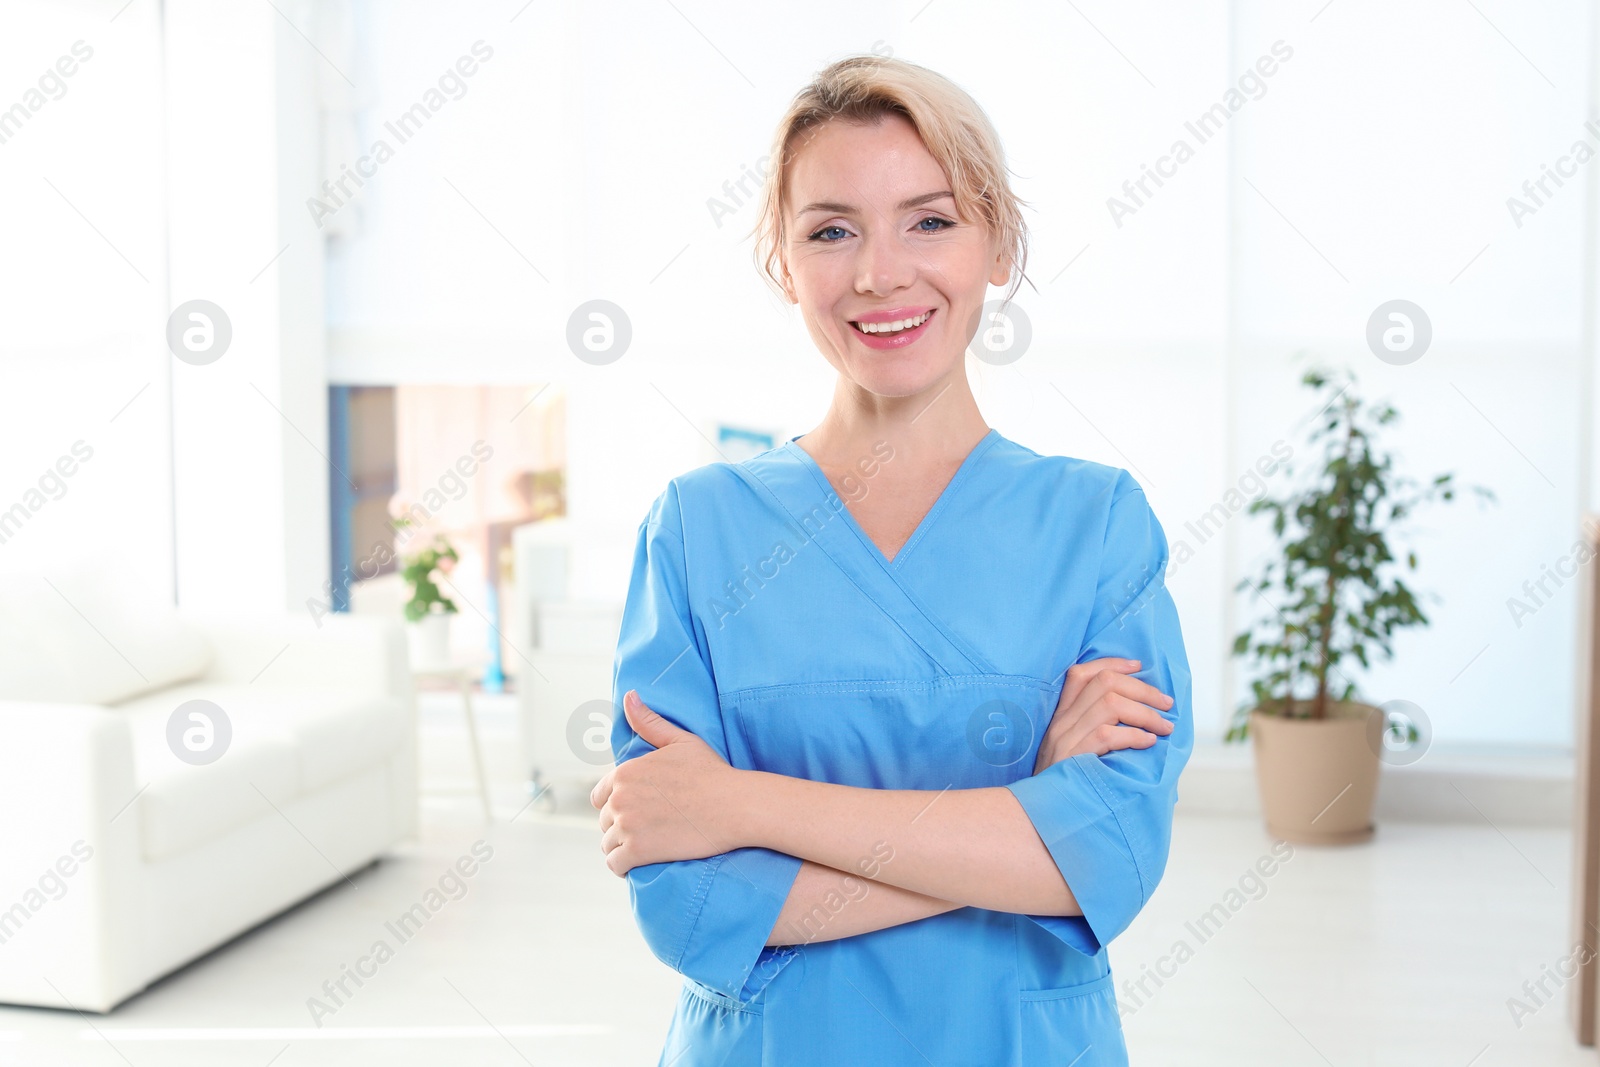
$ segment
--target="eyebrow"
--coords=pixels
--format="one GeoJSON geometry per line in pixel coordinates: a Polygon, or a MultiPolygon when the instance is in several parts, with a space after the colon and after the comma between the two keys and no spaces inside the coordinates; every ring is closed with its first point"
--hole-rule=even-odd
{"type": "MultiPolygon", "coordinates": [[[[823,211],[831,213],[846,214],[858,213],[859,209],[853,205],[836,202],[813,202],[798,210],[795,214],[796,219],[812,211],[823,211]]],[[[945,190],[923,194],[903,201],[897,206],[897,210],[904,211],[944,198],[955,199],[952,192],[945,190]]]]}

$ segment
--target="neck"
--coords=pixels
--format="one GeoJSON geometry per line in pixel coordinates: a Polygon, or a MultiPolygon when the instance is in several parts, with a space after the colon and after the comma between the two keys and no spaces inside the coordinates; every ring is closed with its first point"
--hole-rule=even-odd
{"type": "Polygon", "coordinates": [[[842,376],[837,383],[830,408],[818,426],[796,442],[824,467],[852,465],[859,456],[871,454],[875,445],[885,441],[899,457],[938,466],[959,463],[990,430],[972,395],[963,364],[957,363],[951,374],[916,394],[904,397],[886,397],[868,392],[842,376]]]}

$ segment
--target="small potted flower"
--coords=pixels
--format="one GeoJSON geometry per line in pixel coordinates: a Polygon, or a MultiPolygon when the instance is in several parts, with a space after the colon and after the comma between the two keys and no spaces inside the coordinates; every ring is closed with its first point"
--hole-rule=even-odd
{"type": "MultiPolygon", "coordinates": [[[[1372,657],[1393,658],[1392,639],[1397,630],[1429,623],[1387,539],[1418,507],[1436,500],[1451,501],[1458,490],[1450,473],[1421,485],[1394,472],[1392,454],[1374,450],[1374,435],[1399,419],[1392,405],[1365,403],[1354,394],[1355,377],[1313,369],[1301,381],[1325,399],[1309,437],[1319,463],[1309,484],[1279,500],[1264,497],[1249,504],[1249,513],[1269,512],[1280,549],[1255,578],[1243,578],[1236,587],[1259,595],[1262,619],[1236,637],[1232,655],[1247,658],[1255,667],[1251,698],[1236,710],[1225,741],[1252,739],[1259,792],[1268,832],[1296,844],[1347,844],[1367,841],[1373,834],[1372,810],[1383,753],[1416,745],[1420,736],[1413,719],[1362,700],[1350,672],[1370,667],[1372,657]]],[[[1405,552],[1404,571],[1416,570],[1417,554],[1405,552]]],[[[1472,487],[1482,499],[1494,499],[1489,489],[1472,487]]]]}
{"type": "Polygon", "coordinates": [[[449,657],[449,619],[459,611],[456,604],[442,592],[436,579],[450,573],[459,560],[457,552],[442,535],[437,535],[429,546],[402,558],[402,576],[411,594],[403,607],[408,624],[408,637],[411,660],[414,667],[431,667],[447,664],[449,657]]]}

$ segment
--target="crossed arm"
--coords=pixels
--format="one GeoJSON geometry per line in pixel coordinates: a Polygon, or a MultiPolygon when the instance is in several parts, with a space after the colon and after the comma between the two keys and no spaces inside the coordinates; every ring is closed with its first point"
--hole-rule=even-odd
{"type": "MultiPolygon", "coordinates": [[[[773,945],[847,937],[970,906],[1022,914],[1082,915],[1074,896],[1015,796],[1005,788],[881,791],[732,768],[701,739],[647,708],[632,691],[623,702],[630,726],[656,750],[626,761],[607,774],[590,797],[600,816],[608,868],[620,876],[642,864],[708,857],[740,847],[760,846],[804,860],[767,943],[773,945]],[[829,898],[851,900],[851,907],[835,909],[818,931],[807,925],[829,898]]],[[[1173,728],[1156,710],[1172,708],[1172,698],[1130,675],[1138,662],[1105,658],[1069,669],[1057,708],[1039,750],[1035,772],[1077,753],[1149,747],[1173,728]]]]}
{"type": "Polygon", "coordinates": [[[767,943],[784,944],[851,936],[970,906],[1010,912],[1058,915],[1082,914],[1080,907],[1019,803],[1006,788],[929,791],[859,789],[767,774],[774,782],[755,781],[751,813],[768,834],[757,843],[805,860],[767,943]],[[862,884],[852,872],[866,861],[876,875],[862,884]],[[828,908],[828,900],[851,899],[849,907],[828,908]]]}
{"type": "Polygon", "coordinates": [[[959,903],[855,875],[805,859],[766,943],[770,947],[844,938],[895,926],[960,908],[959,903]],[[849,901],[848,907],[835,904],[840,901],[849,901]]]}

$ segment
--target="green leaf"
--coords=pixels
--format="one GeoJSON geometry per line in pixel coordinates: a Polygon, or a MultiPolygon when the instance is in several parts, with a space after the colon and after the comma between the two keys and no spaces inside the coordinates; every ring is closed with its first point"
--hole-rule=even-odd
{"type": "MultiPolygon", "coordinates": [[[[1413,593],[1396,574],[1401,567],[1414,572],[1419,566],[1414,550],[1393,551],[1389,543],[1421,505],[1452,500],[1454,474],[1435,475],[1426,488],[1398,471],[1394,455],[1377,437],[1400,417],[1392,402],[1365,403],[1355,386],[1355,376],[1314,367],[1303,374],[1303,384],[1326,395],[1307,434],[1311,447],[1298,453],[1314,465],[1304,469],[1281,466],[1287,490],[1252,501],[1249,514],[1268,514],[1278,553],[1263,563],[1255,578],[1241,578],[1235,592],[1250,588],[1271,610],[1234,640],[1232,653],[1248,659],[1255,676],[1249,680],[1258,705],[1274,697],[1306,699],[1319,691],[1349,699],[1357,690],[1340,665],[1351,661],[1368,670],[1371,654],[1392,655],[1391,635],[1400,628],[1429,625],[1413,593]]],[[[1480,485],[1473,490],[1482,499],[1494,496],[1480,485]]]]}

